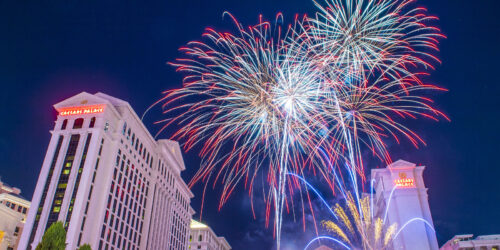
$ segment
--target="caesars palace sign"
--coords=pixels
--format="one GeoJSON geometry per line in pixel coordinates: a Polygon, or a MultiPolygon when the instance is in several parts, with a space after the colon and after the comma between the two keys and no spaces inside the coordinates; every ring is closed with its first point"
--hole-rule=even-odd
{"type": "Polygon", "coordinates": [[[103,113],[104,111],[104,105],[95,105],[91,106],[73,107],[68,108],[64,108],[60,109],[59,114],[59,115],[63,116],[78,115],[92,114],[99,113],[103,113]]]}

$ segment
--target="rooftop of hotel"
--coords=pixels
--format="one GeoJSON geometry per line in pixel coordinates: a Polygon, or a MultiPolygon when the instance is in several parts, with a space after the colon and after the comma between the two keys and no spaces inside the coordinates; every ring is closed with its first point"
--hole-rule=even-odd
{"type": "Polygon", "coordinates": [[[21,190],[19,188],[13,187],[1,181],[1,176],[0,178],[0,193],[8,193],[10,194],[19,196],[21,198],[25,199],[24,197],[20,196],[21,190]]]}
{"type": "Polygon", "coordinates": [[[195,220],[191,220],[190,228],[197,229],[208,228],[208,226],[202,223],[195,220]]]}

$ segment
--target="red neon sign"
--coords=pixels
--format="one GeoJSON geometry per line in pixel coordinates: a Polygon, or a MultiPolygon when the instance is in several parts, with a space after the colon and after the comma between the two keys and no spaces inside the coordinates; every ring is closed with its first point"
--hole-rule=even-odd
{"type": "Polygon", "coordinates": [[[64,116],[76,115],[80,115],[91,114],[100,113],[104,112],[104,105],[95,105],[97,106],[92,106],[74,107],[61,109],[59,115],[64,116]]]}
{"type": "Polygon", "coordinates": [[[395,184],[397,187],[406,188],[415,187],[415,182],[413,178],[402,178],[394,180],[395,184]]]}

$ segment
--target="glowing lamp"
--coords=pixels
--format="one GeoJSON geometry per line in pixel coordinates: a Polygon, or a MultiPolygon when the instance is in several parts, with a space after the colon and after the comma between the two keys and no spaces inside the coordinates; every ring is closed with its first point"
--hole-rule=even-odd
{"type": "Polygon", "coordinates": [[[104,112],[104,105],[96,105],[92,106],[74,107],[68,108],[64,108],[60,110],[59,115],[61,116],[80,115],[91,114],[100,113],[104,112]]]}

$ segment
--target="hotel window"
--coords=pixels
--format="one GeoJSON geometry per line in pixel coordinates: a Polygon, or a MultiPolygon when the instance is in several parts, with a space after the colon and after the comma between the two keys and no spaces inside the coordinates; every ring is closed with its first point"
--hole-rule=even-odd
{"type": "Polygon", "coordinates": [[[65,166],[61,170],[58,183],[56,187],[57,187],[54,198],[51,211],[49,215],[48,220],[46,226],[46,230],[52,223],[56,222],[60,211],[60,206],[59,208],[58,203],[63,201],[68,181],[69,181],[69,174],[64,174],[64,169],[71,169],[71,168],[79,142],[80,137],[79,133],[71,136],[68,148],[66,154],[63,166],[65,166]]]}
{"type": "Polygon", "coordinates": [[[82,233],[80,233],[79,236],[77,244],[77,246],[80,246],[81,243],[82,233]]]}
{"type": "Polygon", "coordinates": [[[83,118],[79,118],[74,121],[73,129],[79,129],[83,127],[84,120],[83,118]]]}
{"type": "Polygon", "coordinates": [[[92,117],[90,121],[89,128],[94,128],[95,122],[96,122],[96,118],[94,117],[92,117]]]}
{"type": "MultiPolygon", "coordinates": [[[[86,157],[91,139],[92,138],[92,134],[90,132],[87,136],[82,155],[77,175],[73,189],[71,198],[70,202],[69,211],[66,217],[66,221],[65,225],[68,225],[71,219],[74,203],[79,186],[81,177],[82,176],[83,168],[85,163],[86,157]]],[[[91,186],[89,194],[89,196],[92,191],[92,186],[91,186]]],[[[63,171],[68,171],[69,173],[69,170],[65,170],[63,171]]]]}
{"type": "Polygon", "coordinates": [[[67,126],[68,121],[69,120],[65,119],[62,124],[61,129],[61,130],[65,130],[67,126]]]}

